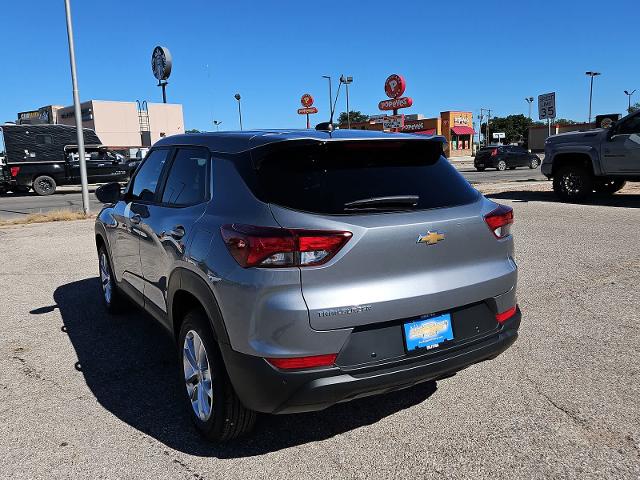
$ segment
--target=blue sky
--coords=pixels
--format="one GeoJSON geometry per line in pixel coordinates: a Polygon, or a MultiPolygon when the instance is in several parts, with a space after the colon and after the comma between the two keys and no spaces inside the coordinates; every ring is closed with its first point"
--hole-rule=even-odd
{"type": "MultiPolygon", "coordinates": [[[[120,0],[102,1],[72,0],[81,99],[162,101],[150,69],[150,55],[155,44],[169,47],[175,61],[168,89],[168,101],[183,103],[186,127],[211,130],[213,119],[222,121],[225,129],[238,129],[236,91],[242,94],[244,128],[275,128],[304,127],[304,118],[296,113],[302,93],[312,93],[321,112],[313,119],[319,121],[328,119],[328,84],[320,75],[333,75],[335,82],[341,73],[355,77],[349,95],[352,109],[376,114],[378,101],[384,98],[383,80],[391,73],[404,74],[414,106],[404,112],[435,116],[443,110],[470,110],[477,114],[480,107],[490,107],[496,114],[527,113],[525,97],[556,90],[559,117],[585,121],[588,113],[588,80],[584,73],[587,69],[604,72],[595,80],[593,113],[624,112],[627,100],[622,90],[638,88],[635,99],[640,102],[640,42],[637,29],[640,7],[638,0],[562,0],[470,1],[432,2],[408,0],[404,2],[363,1],[359,2],[247,1],[222,2],[199,0],[120,0]]],[[[68,105],[72,102],[63,0],[2,1],[2,67],[0,75],[0,121],[15,120],[17,112],[51,104],[68,105]]],[[[344,96],[340,98],[337,111],[344,111],[344,96]]]]}

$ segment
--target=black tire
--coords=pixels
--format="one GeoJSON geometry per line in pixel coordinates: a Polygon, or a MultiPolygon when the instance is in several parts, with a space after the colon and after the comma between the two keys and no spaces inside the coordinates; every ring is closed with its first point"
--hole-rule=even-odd
{"type": "Polygon", "coordinates": [[[184,399],[192,420],[196,427],[205,438],[211,441],[220,442],[231,440],[251,431],[256,421],[256,412],[248,409],[243,405],[234,390],[225,368],[217,343],[214,338],[207,316],[201,309],[195,309],[187,313],[183,320],[178,338],[178,347],[180,354],[180,379],[183,385],[184,399]],[[188,392],[185,378],[184,363],[185,338],[192,331],[197,333],[204,345],[211,375],[212,396],[210,417],[203,421],[194,410],[188,392]]]}
{"type": "Polygon", "coordinates": [[[528,165],[530,169],[534,169],[538,167],[540,163],[538,159],[539,158],[534,158],[530,159],[529,165],[528,165]]]}
{"type": "Polygon", "coordinates": [[[480,172],[481,172],[485,171],[485,167],[476,167],[476,170],[480,172]]]}
{"type": "Polygon", "coordinates": [[[585,168],[581,166],[566,166],[555,173],[553,179],[553,188],[555,193],[561,200],[571,202],[580,202],[586,199],[593,191],[593,179],[591,173],[585,168]]]}
{"type": "Polygon", "coordinates": [[[506,162],[503,160],[499,160],[496,165],[496,169],[499,171],[505,171],[507,167],[506,162]]]}
{"type": "Polygon", "coordinates": [[[613,194],[625,187],[626,181],[617,179],[611,179],[609,180],[602,180],[596,181],[594,185],[594,189],[597,193],[606,194],[613,194]]]}
{"type": "Polygon", "coordinates": [[[51,177],[47,175],[40,175],[34,179],[33,186],[34,191],[41,196],[47,196],[55,193],[57,186],[55,180],[51,177]]]}
{"type": "Polygon", "coordinates": [[[99,267],[101,290],[101,297],[107,311],[112,314],[120,313],[128,309],[130,305],[118,287],[113,274],[112,263],[109,255],[105,246],[101,245],[98,249],[99,267]],[[105,273],[109,277],[105,280],[105,273]]]}

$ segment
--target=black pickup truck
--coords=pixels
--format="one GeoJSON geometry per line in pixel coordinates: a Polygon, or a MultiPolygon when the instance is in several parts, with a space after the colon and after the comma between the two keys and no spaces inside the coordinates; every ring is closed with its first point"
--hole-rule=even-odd
{"type": "MultiPolygon", "coordinates": [[[[38,195],[49,195],[54,193],[58,185],[80,185],[80,166],[77,148],[76,127],[61,125],[23,125],[5,124],[0,126],[0,146],[4,143],[4,163],[5,177],[4,184],[0,173],[0,190],[26,193],[32,188],[38,195]]],[[[88,182],[93,183],[125,182],[129,179],[130,167],[125,161],[107,150],[93,130],[83,129],[85,144],[85,154],[88,182]]]]}

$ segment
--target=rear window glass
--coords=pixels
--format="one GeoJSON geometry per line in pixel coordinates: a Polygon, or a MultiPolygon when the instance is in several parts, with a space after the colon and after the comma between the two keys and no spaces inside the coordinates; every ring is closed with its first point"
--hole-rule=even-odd
{"type": "Polygon", "coordinates": [[[303,145],[298,142],[292,145],[274,144],[252,152],[255,182],[248,182],[259,199],[293,209],[323,214],[361,214],[388,211],[441,208],[472,203],[479,195],[442,155],[442,146],[439,142],[419,141],[384,141],[347,141],[321,144],[315,143],[303,145]]]}

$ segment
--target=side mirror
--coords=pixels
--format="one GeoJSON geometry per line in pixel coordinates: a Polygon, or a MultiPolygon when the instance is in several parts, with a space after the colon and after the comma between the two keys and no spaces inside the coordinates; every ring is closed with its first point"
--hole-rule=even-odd
{"type": "Polygon", "coordinates": [[[120,199],[122,195],[121,191],[121,187],[119,183],[113,182],[115,183],[109,183],[101,186],[96,189],[95,194],[98,200],[103,203],[110,204],[117,203],[120,199]]]}

